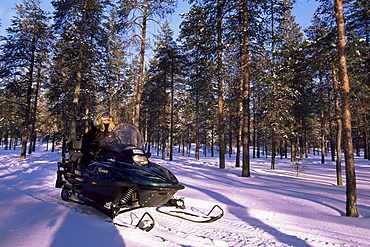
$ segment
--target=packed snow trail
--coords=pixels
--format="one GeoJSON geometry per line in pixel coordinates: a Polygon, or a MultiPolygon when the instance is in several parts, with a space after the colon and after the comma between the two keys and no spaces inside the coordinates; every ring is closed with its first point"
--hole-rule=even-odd
{"type": "Polygon", "coordinates": [[[335,178],[329,165],[318,165],[317,159],[307,160],[311,172],[297,178],[292,172],[290,176],[289,163],[280,164],[279,170],[274,171],[268,170],[268,160],[252,160],[252,178],[240,178],[240,168],[233,168],[231,160],[226,170],[217,169],[217,158],[203,158],[199,161],[195,161],[194,157],[175,157],[175,161],[170,162],[154,157],[151,160],[170,169],[186,187],[175,196],[184,197],[188,208],[206,213],[214,204],[220,205],[225,210],[225,215],[217,221],[209,224],[199,224],[186,221],[157,212],[155,208],[141,208],[135,214],[140,215],[144,212],[149,212],[156,221],[153,229],[149,233],[124,227],[114,226],[105,215],[90,207],[62,201],[60,197],[60,189],[54,188],[56,164],[61,158],[60,153],[45,152],[39,146],[37,152],[27,156],[27,160],[19,160],[19,150],[13,151],[0,150],[0,216],[2,220],[0,227],[0,246],[106,246],[108,242],[110,246],[332,246],[370,246],[370,184],[368,179],[370,175],[369,167],[365,160],[359,160],[357,165],[358,187],[358,206],[361,218],[344,217],[345,201],[345,186],[335,186],[335,178]]]}

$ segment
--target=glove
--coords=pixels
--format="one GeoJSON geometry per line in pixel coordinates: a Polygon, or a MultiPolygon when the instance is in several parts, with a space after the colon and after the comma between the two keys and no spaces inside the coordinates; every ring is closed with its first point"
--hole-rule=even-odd
{"type": "Polygon", "coordinates": [[[98,147],[101,148],[106,148],[106,142],[99,142],[98,147]]]}

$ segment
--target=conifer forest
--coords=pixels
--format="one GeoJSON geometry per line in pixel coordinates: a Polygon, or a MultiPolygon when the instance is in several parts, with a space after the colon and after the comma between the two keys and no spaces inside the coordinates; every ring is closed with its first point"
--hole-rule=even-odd
{"type": "Polygon", "coordinates": [[[341,168],[345,163],[347,194],[347,215],[357,216],[354,155],[370,159],[369,133],[370,111],[370,0],[318,0],[319,4],[308,27],[302,30],[292,14],[295,0],[189,0],[190,10],[182,15],[177,38],[168,21],[179,3],[175,0],[52,0],[53,12],[47,12],[40,7],[40,0],[24,0],[15,5],[15,13],[6,35],[0,37],[0,149],[11,149],[21,146],[20,158],[24,159],[33,152],[36,140],[51,143],[51,149],[70,140],[79,139],[89,130],[96,115],[103,111],[111,111],[115,123],[131,123],[139,128],[145,137],[148,151],[155,145],[158,155],[171,160],[174,152],[189,155],[190,145],[195,144],[194,159],[201,159],[201,155],[219,155],[219,169],[225,169],[225,157],[235,155],[235,167],[242,167],[242,177],[249,177],[252,158],[263,156],[271,158],[271,170],[279,166],[279,159],[291,159],[293,164],[315,152],[320,152],[323,164],[327,158],[337,162],[338,185],[342,185],[341,168]]]}

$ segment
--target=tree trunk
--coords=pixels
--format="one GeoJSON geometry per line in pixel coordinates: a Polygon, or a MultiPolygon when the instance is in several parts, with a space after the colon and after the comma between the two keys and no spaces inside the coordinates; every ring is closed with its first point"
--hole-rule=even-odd
{"type": "Polygon", "coordinates": [[[307,132],[307,129],[304,130],[305,142],[305,158],[308,158],[309,150],[309,144],[307,132]]]}
{"type": "Polygon", "coordinates": [[[290,161],[293,163],[297,162],[296,161],[297,154],[295,153],[297,153],[296,150],[296,139],[297,138],[293,137],[291,139],[291,157],[290,161]]]}
{"type": "Polygon", "coordinates": [[[71,120],[70,139],[71,141],[77,139],[77,119],[79,111],[79,102],[81,85],[82,77],[82,50],[80,50],[79,53],[79,58],[77,75],[76,82],[74,89],[73,100],[73,106],[71,120]]]}
{"type": "Polygon", "coordinates": [[[321,147],[321,164],[325,164],[325,158],[326,148],[325,141],[326,143],[325,132],[326,130],[325,117],[323,109],[321,112],[321,139],[320,137],[321,143],[320,141],[321,147]]]}
{"type": "MultiPolygon", "coordinates": [[[[366,127],[364,129],[363,139],[364,147],[364,159],[368,159],[369,157],[368,150],[369,152],[368,135],[368,131],[366,127]]],[[[366,123],[366,120],[363,122],[366,123]]]]}
{"type": "Polygon", "coordinates": [[[276,141],[274,128],[272,129],[271,146],[271,169],[273,170],[275,169],[275,165],[276,151],[276,141]]]}
{"type": "Polygon", "coordinates": [[[343,136],[343,144],[345,160],[346,174],[346,215],[352,217],[358,217],[357,203],[356,180],[352,138],[351,125],[350,98],[350,90],[349,79],[347,70],[347,66],[346,55],[345,56],[346,49],[345,30],[344,23],[343,4],[342,0],[334,0],[334,5],[336,14],[336,18],[338,37],[338,41],[337,43],[338,47],[339,69],[339,74],[341,85],[342,116],[343,136]]]}
{"type": "MultiPolygon", "coordinates": [[[[236,145],[236,160],[235,167],[240,167],[241,142],[242,130],[241,114],[240,109],[238,113],[237,120],[237,128],[236,145]]],[[[239,109],[243,108],[240,106],[239,106],[239,109]]]]}
{"type": "Polygon", "coordinates": [[[211,131],[211,157],[214,157],[214,125],[212,121],[211,128],[212,128],[211,131]]]}
{"type": "Polygon", "coordinates": [[[330,135],[330,143],[331,157],[331,161],[335,161],[336,151],[335,144],[334,135],[332,132],[330,135]]]}
{"type": "Polygon", "coordinates": [[[249,58],[249,39],[247,31],[249,26],[248,19],[248,0],[242,0],[241,2],[243,23],[242,26],[244,31],[243,42],[242,66],[243,80],[243,93],[242,91],[243,99],[243,131],[242,138],[243,154],[242,177],[250,177],[250,162],[249,145],[250,123],[249,93],[250,95],[249,88],[250,90],[249,83],[249,67],[250,63],[249,58]]]}
{"type": "Polygon", "coordinates": [[[229,158],[233,157],[232,156],[232,152],[233,148],[232,143],[232,122],[230,117],[229,128],[229,136],[228,140],[229,142],[229,148],[228,150],[229,158]]]}
{"type": "MultiPolygon", "coordinates": [[[[236,160],[235,167],[240,167],[241,165],[241,149],[242,143],[243,119],[243,94],[242,96],[243,88],[243,77],[241,72],[240,70],[238,81],[239,79],[239,90],[238,101],[237,122],[237,127],[236,148],[236,160]]],[[[243,50],[243,47],[242,36],[240,39],[240,51],[242,54],[243,50]]],[[[242,62],[243,61],[239,60],[239,65],[241,69],[242,67],[242,62]]]]}
{"type": "Polygon", "coordinates": [[[196,160],[198,160],[200,159],[199,155],[199,151],[200,147],[199,140],[200,139],[199,137],[200,133],[199,128],[199,111],[200,105],[199,93],[197,89],[196,94],[196,102],[195,121],[195,156],[196,160]]]}
{"type": "MultiPolygon", "coordinates": [[[[86,15],[86,11],[83,12],[82,20],[83,18],[81,29],[82,30],[80,40],[78,55],[76,78],[76,84],[74,85],[73,104],[72,114],[71,119],[70,140],[76,140],[77,138],[77,120],[79,112],[80,98],[80,94],[82,81],[83,71],[84,53],[83,51],[84,47],[83,43],[85,42],[85,36],[84,32],[86,28],[85,24],[87,16],[86,15]]],[[[85,0],[84,3],[84,10],[86,9],[87,5],[87,0],[85,0]]]]}
{"type": "Polygon", "coordinates": [[[30,117],[31,105],[32,92],[33,76],[35,64],[35,57],[36,43],[36,39],[37,38],[33,37],[32,44],[31,56],[28,80],[27,93],[27,99],[25,113],[25,120],[24,125],[22,129],[22,138],[21,136],[22,144],[20,158],[22,160],[26,159],[27,146],[27,142],[28,138],[33,138],[30,135],[29,131],[29,127],[31,116],[30,117]]]}
{"type": "Polygon", "coordinates": [[[33,112],[31,119],[31,123],[30,140],[30,144],[28,153],[31,154],[35,149],[35,141],[36,141],[35,129],[36,120],[37,110],[38,101],[40,89],[41,79],[41,69],[42,67],[40,63],[39,66],[37,74],[37,80],[35,96],[33,112]]]}
{"type": "Polygon", "coordinates": [[[142,30],[141,37],[140,57],[139,66],[139,76],[136,90],[134,106],[133,123],[137,128],[140,128],[140,112],[141,100],[143,91],[144,77],[144,71],[145,53],[145,49],[147,22],[147,11],[148,5],[144,3],[143,8],[143,13],[141,29],[142,30]]]}
{"type": "Polygon", "coordinates": [[[173,59],[171,59],[171,66],[170,85],[170,121],[169,140],[169,145],[168,149],[169,155],[169,160],[172,161],[173,159],[173,149],[174,123],[174,74],[173,63],[173,59]]]}
{"type": "Polygon", "coordinates": [[[219,0],[217,6],[217,44],[218,42],[217,51],[217,69],[218,91],[218,124],[219,146],[219,169],[225,169],[225,157],[226,149],[225,138],[224,115],[223,89],[222,60],[223,45],[222,42],[222,15],[223,1],[219,0]]]}
{"type": "MultiPolygon", "coordinates": [[[[161,147],[162,159],[165,159],[166,155],[166,144],[167,136],[168,128],[167,130],[166,111],[167,99],[168,98],[164,97],[164,101],[162,105],[160,106],[162,114],[160,114],[159,121],[160,119],[161,133],[161,147]]],[[[164,86],[163,89],[163,95],[166,95],[166,86],[164,86]]],[[[164,75],[164,80],[166,83],[167,79],[167,75],[164,75]]]]}
{"type": "Polygon", "coordinates": [[[341,166],[342,160],[342,153],[341,149],[342,137],[342,123],[340,113],[339,91],[339,87],[340,87],[338,79],[334,69],[333,70],[334,90],[334,102],[335,110],[336,130],[336,169],[337,181],[337,185],[343,185],[342,178],[342,170],[341,166]]]}

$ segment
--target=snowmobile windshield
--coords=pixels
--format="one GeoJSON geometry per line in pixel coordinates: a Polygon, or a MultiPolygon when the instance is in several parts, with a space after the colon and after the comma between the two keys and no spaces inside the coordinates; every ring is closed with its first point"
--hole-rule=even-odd
{"type": "Polygon", "coordinates": [[[124,125],[119,125],[117,129],[113,133],[116,140],[113,142],[104,142],[98,156],[109,158],[113,158],[119,160],[130,160],[137,156],[141,156],[145,155],[144,150],[144,142],[140,133],[136,127],[132,125],[126,124],[122,124],[124,125]]]}
{"type": "Polygon", "coordinates": [[[122,144],[127,147],[132,146],[134,146],[139,149],[144,149],[144,141],[139,131],[135,126],[128,124],[121,124],[123,125],[119,125],[119,126],[115,132],[115,133],[120,144],[122,144]]]}

